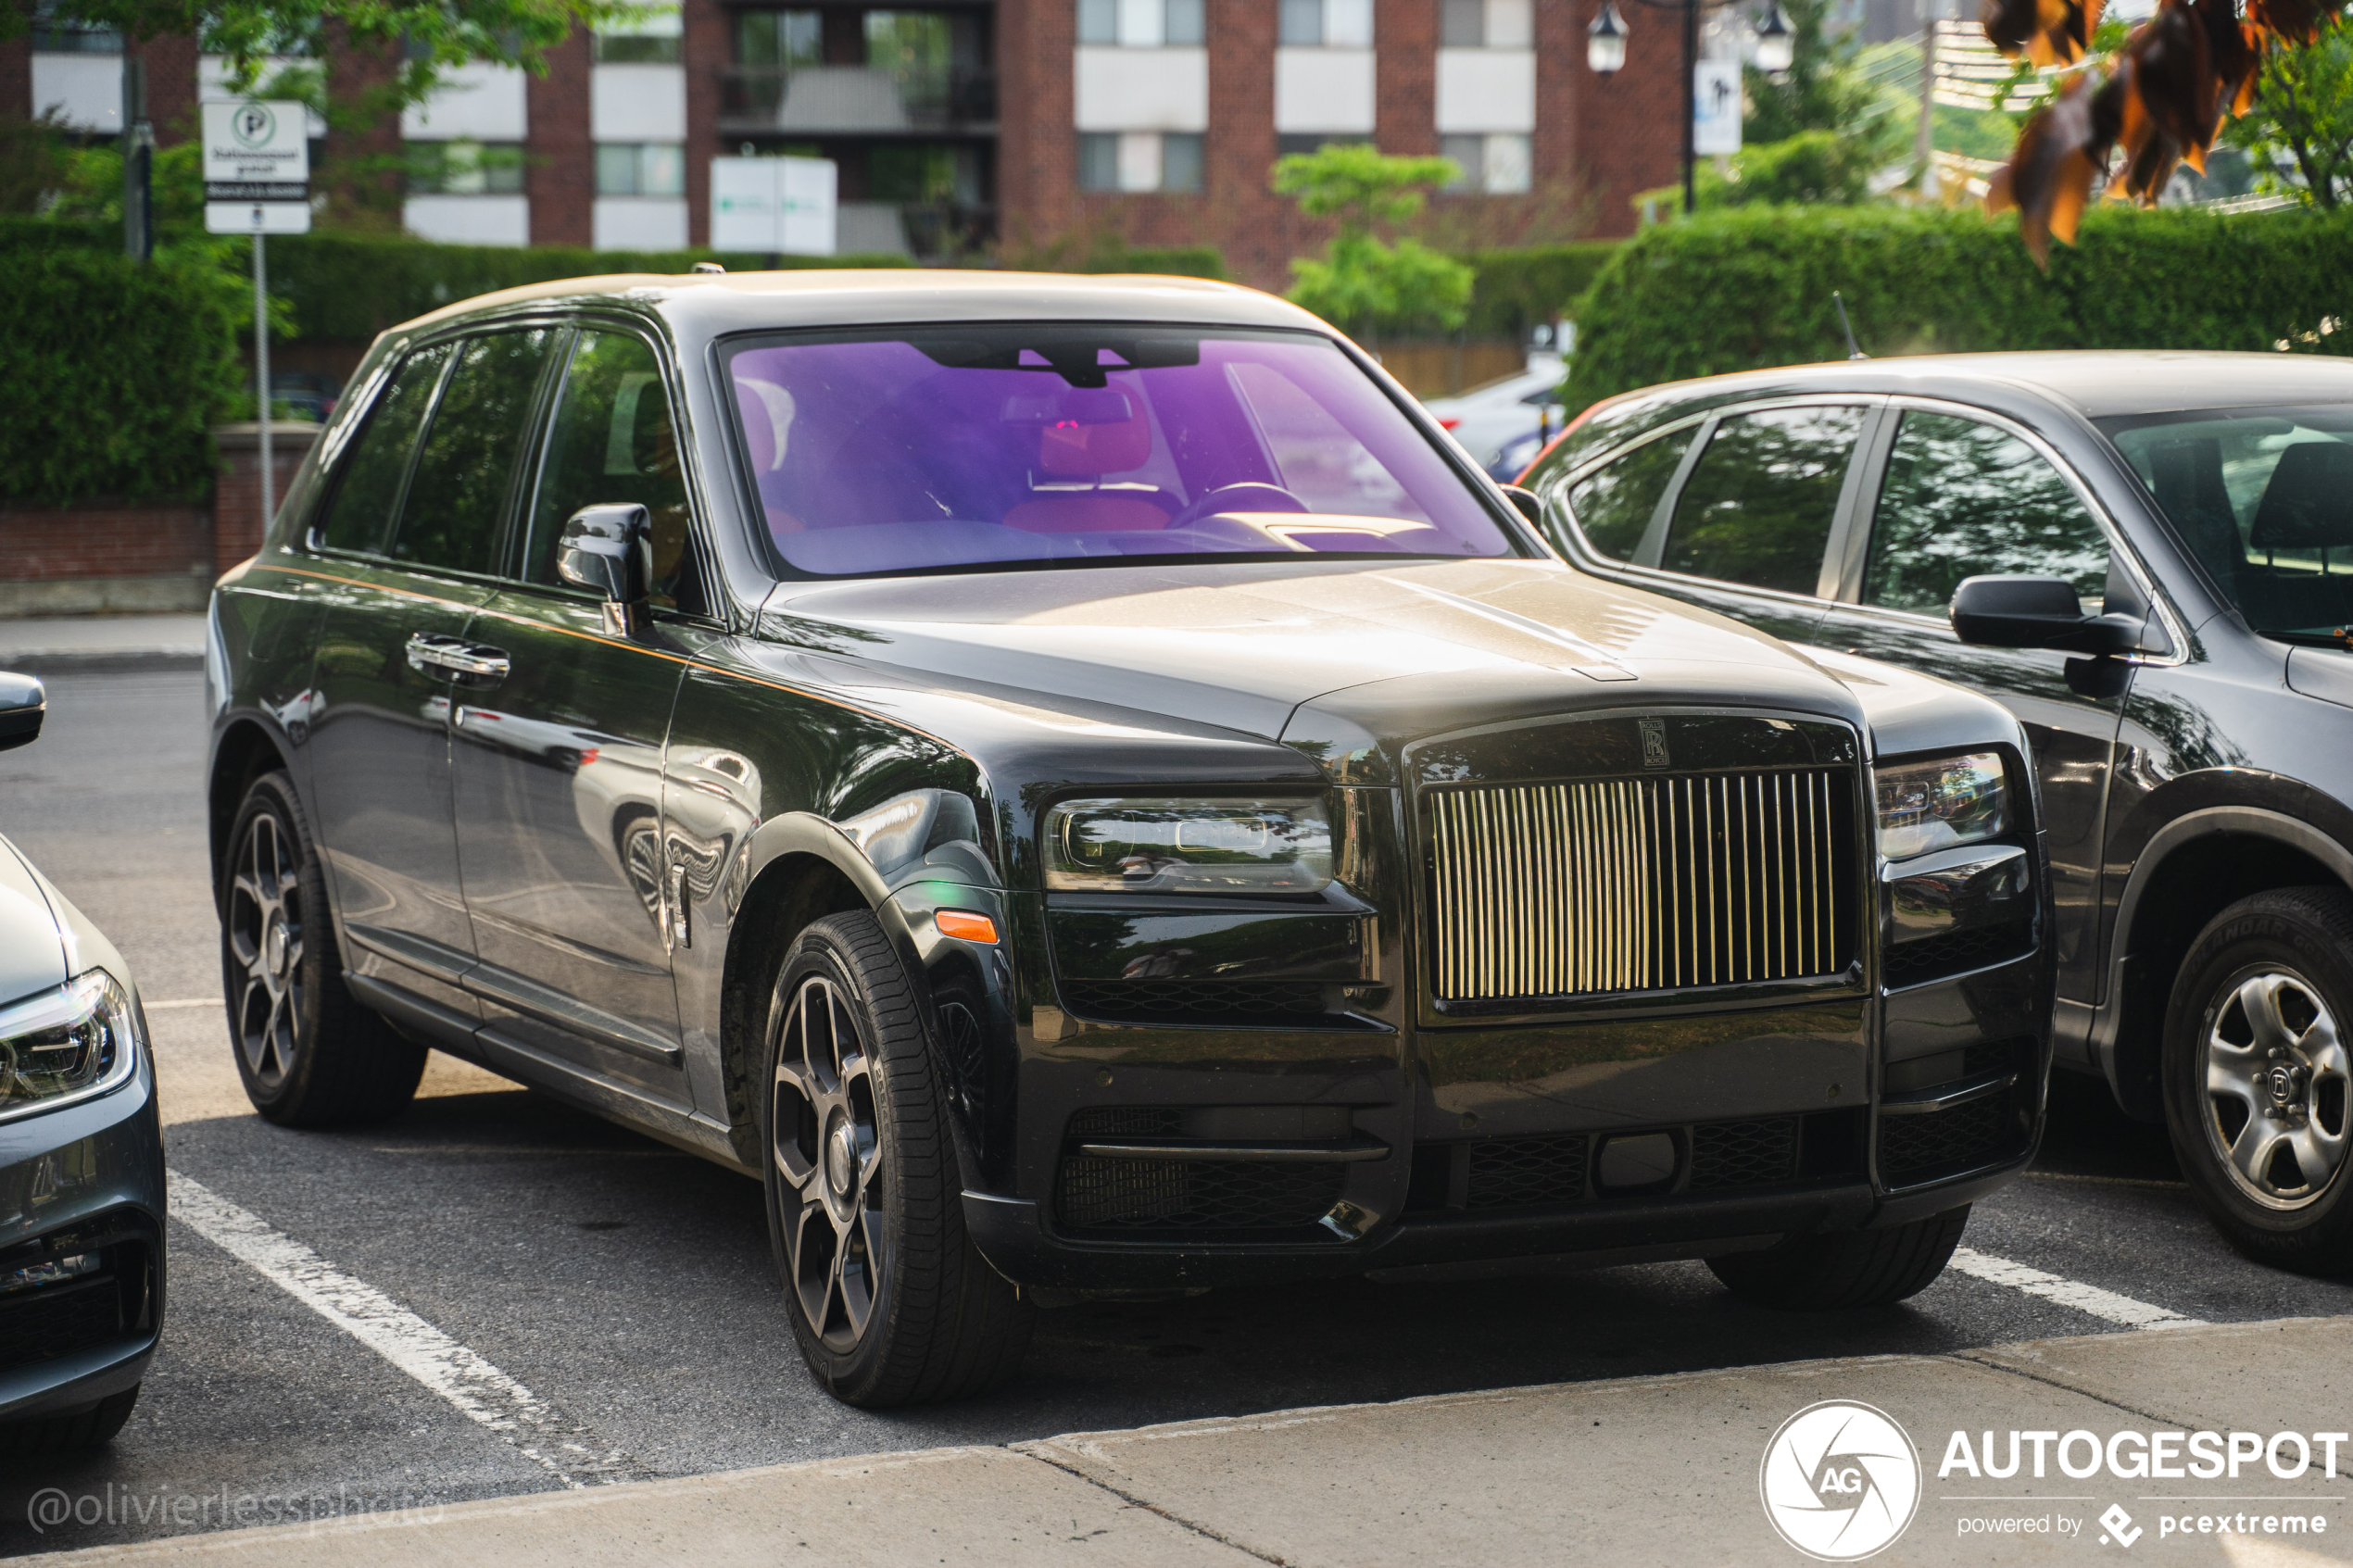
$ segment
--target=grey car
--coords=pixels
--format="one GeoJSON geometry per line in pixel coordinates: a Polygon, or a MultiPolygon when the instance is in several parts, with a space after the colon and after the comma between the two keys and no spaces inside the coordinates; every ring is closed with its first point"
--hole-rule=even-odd
{"type": "Polygon", "coordinates": [[[2353,365],[2329,356],[2071,353],[1936,357],[1790,368],[1651,388],[1596,405],[1527,474],[1556,547],[1590,574],[1671,594],[1794,642],[1937,673],[2009,706],[2031,737],[2045,814],[2056,907],[2058,1066],[2101,1076],[2133,1117],[2166,1123],[2191,1187],[2236,1247],[2277,1265],[2334,1273],[2353,1265],[2347,1024],[2353,1022],[2353,365]]]}
{"type": "MultiPolygon", "coordinates": [[[[110,1440],[127,1420],[157,1344],[163,1314],[165,1174],[153,1067],[134,982],[120,956],[102,934],[5,838],[0,838],[0,1457],[94,1447],[110,1440]]],[[[36,738],[46,707],[40,681],[0,672],[0,751],[36,738]]]]}

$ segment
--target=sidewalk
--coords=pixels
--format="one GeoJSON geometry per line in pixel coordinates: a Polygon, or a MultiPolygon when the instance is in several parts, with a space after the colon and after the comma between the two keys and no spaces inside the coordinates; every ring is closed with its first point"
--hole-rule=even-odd
{"type": "MultiPolygon", "coordinates": [[[[686,1557],[708,1568],[799,1563],[1248,1568],[1265,1563],[1360,1568],[1411,1564],[1804,1563],[1769,1528],[1759,1496],[1759,1465],[1778,1427],[1802,1408],[1830,1399],[1872,1404],[1903,1426],[1920,1457],[1919,1512],[1874,1563],[1992,1563],[2115,1558],[2286,1568],[2353,1559],[2347,1482],[2323,1480],[2317,1445],[2309,1473],[2287,1481],[2248,1458],[2233,1479],[2161,1481],[2020,1470],[2010,1480],[1938,1474],[1957,1432],[1982,1455],[1985,1434],[2088,1432],[2113,1454],[2115,1433],[2305,1434],[2353,1424],[2353,1317],[2111,1334],[2009,1345],[1942,1356],[1876,1357],[1498,1391],[1067,1436],[1013,1446],[916,1451],[450,1506],[428,1513],[246,1530],[49,1557],[44,1561],[298,1565],[333,1558],[340,1568],[497,1562],[504,1568],[585,1568],[686,1557]]],[[[1834,1450],[1818,1461],[1823,1477],[1847,1462],[1834,1450]]],[[[2339,1472],[2353,1466],[2350,1442],[2338,1449],[2339,1472]]]]}
{"type": "Polygon", "coordinates": [[[37,674],[127,671],[194,670],[202,667],[206,618],[200,614],[159,615],[38,618],[0,621],[0,669],[37,674]]]}

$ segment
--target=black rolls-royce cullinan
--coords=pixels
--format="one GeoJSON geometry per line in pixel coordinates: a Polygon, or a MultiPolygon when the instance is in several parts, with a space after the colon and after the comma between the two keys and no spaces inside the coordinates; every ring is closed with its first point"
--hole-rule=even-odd
{"type": "Polygon", "coordinates": [[[2020,1171],[2040,1129],[2052,991],[2044,853],[2023,731],[2002,707],[1917,673],[1780,643],[1726,619],[1576,573],[1375,364],[1310,316],[1264,295],[1190,280],[806,272],[573,281],[472,300],[387,332],[369,355],[255,557],[221,581],[210,612],[211,813],[235,1052],[260,1113],[299,1126],[386,1116],[408,1102],[428,1047],[452,1051],[764,1181],[785,1295],[806,1360],[841,1399],[874,1406],[968,1394],[1010,1373],[1041,1302],[1524,1255],[1706,1259],[1730,1289],[1782,1306],[1855,1306],[1910,1295],[1943,1269],[1973,1201],[2020,1171]]]}

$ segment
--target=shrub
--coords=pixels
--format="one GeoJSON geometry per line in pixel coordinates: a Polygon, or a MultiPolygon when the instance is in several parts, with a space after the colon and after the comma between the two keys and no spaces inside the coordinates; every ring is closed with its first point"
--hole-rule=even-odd
{"type": "Polygon", "coordinates": [[[213,482],[216,459],[209,427],[241,387],[235,333],[250,318],[249,294],[208,254],[165,255],[145,267],[88,245],[0,248],[0,295],[10,301],[0,342],[0,497],[17,505],[62,505],[101,494],[158,499],[200,497],[213,482]]]}
{"type": "Polygon", "coordinates": [[[1615,240],[1597,240],[1546,246],[1475,252],[1462,257],[1475,270],[1473,295],[1465,331],[1469,337],[1524,340],[1534,326],[1574,314],[1572,307],[1622,243],[1615,240]]]}
{"type": "Polygon", "coordinates": [[[1571,408],[1654,383],[1845,356],[1831,292],[1842,292],[1861,348],[1875,355],[2034,348],[2301,349],[2353,354],[2353,333],[2337,328],[2353,311],[2353,215],[2217,214],[2186,207],[2137,212],[2108,207],[2086,214],[2077,247],[2055,247],[2049,272],[2037,271],[2010,219],[1990,222],[1973,212],[1868,207],[1835,209],[1741,208],[1655,226],[1629,241],[1600,274],[1576,313],[1581,334],[1564,393],[1571,408]]]}

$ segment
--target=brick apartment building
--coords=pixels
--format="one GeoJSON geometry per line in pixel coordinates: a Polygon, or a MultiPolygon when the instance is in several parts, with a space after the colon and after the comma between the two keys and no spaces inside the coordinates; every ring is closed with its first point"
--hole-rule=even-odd
{"type": "MultiPolygon", "coordinates": [[[[1432,208],[1442,237],[1471,245],[1563,236],[1581,214],[1594,233],[1631,227],[1630,194],[1674,179],[1678,157],[1679,32],[1675,12],[1635,7],[1627,69],[1600,78],[1586,66],[1586,30],[1602,0],[926,0],[922,9],[683,0],[677,9],[621,34],[577,35],[551,54],[544,76],[488,66],[459,70],[434,99],[363,139],[377,149],[403,145],[409,169],[403,217],[412,232],[455,242],[666,248],[706,243],[712,157],[795,152],[835,159],[839,170],[841,250],[949,255],[1001,242],[1013,252],[1114,235],[1135,245],[1214,244],[1239,279],[1279,287],[1289,259],[1321,238],[1266,187],[1275,157],[1336,139],[1370,142],[1388,153],[1451,155],[1467,177],[1432,208]]],[[[87,132],[119,132],[124,41],[110,33],[46,27],[0,48],[0,115],[55,107],[87,132]]],[[[194,133],[196,102],[220,94],[220,67],[184,38],[132,44],[145,60],[151,118],[166,142],[194,133]]],[[[384,68],[326,49],[330,86],[384,68]]]]}

